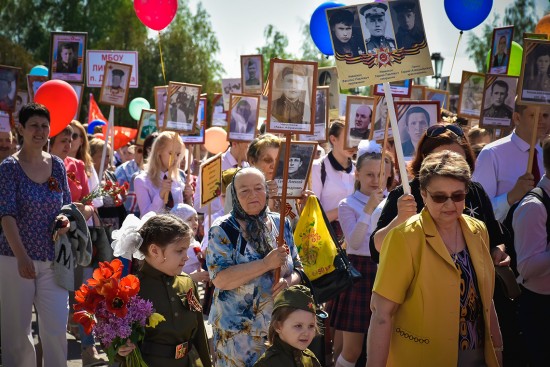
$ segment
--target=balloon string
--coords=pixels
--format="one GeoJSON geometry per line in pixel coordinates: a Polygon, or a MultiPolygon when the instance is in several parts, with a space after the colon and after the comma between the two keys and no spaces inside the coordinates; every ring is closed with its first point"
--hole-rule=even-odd
{"type": "Polygon", "coordinates": [[[461,29],[460,34],[457,43],[457,44],[453,58],[450,74],[449,72],[449,78],[451,78],[457,53],[461,38],[463,34],[463,32],[461,29]]]}
{"type": "Polygon", "coordinates": [[[158,32],[159,38],[159,47],[160,55],[161,67],[164,80],[165,85],[167,84],[166,80],[165,69],[165,65],[164,65],[162,49],[161,44],[161,33],[160,31],[158,32]]]}

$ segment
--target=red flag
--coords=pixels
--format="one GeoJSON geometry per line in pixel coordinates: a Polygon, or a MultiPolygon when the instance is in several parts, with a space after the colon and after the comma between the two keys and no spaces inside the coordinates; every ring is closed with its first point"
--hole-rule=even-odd
{"type": "Polygon", "coordinates": [[[107,124],[108,119],[104,117],[104,116],[96,103],[92,93],[90,93],[89,113],[88,116],[88,124],[95,120],[99,120],[103,121],[107,124]]]}

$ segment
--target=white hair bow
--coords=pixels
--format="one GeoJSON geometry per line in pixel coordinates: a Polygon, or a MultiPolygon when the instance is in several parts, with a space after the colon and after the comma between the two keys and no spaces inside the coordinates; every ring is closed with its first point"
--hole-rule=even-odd
{"type": "Polygon", "coordinates": [[[357,157],[359,157],[364,154],[367,153],[381,153],[381,145],[375,142],[377,141],[373,140],[361,140],[358,146],[358,150],[357,157]]]}
{"type": "Polygon", "coordinates": [[[112,231],[112,237],[113,241],[111,245],[115,257],[122,257],[129,260],[133,257],[140,260],[144,260],[144,255],[138,250],[143,242],[143,239],[138,232],[145,223],[149,219],[156,215],[154,212],[149,212],[140,219],[133,214],[128,215],[125,219],[120,229],[112,231]]]}

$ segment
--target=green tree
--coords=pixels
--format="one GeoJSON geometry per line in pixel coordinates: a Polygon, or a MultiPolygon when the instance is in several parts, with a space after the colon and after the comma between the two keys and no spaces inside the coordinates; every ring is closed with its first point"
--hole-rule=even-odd
{"type": "Polygon", "coordinates": [[[523,33],[528,32],[533,32],[539,18],[536,12],[534,0],[515,0],[515,2],[506,8],[502,18],[497,14],[493,16],[491,23],[483,25],[482,34],[481,36],[471,33],[468,37],[468,54],[474,61],[479,72],[486,72],[486,57],[489,52],[494,28],[510,25],[514,25],[514,41],[521,45],[523,44],[523,33]]]}
{"type": "Polygon", "coordinates": [[[302,41],[301,50],[302,54],[299,60],[314,61],[318,62],[319,67],[333,66],[335,65],[333,57],[326,56],[322,53],[319,50],[315,45],[312,39],[310,31],[309,23],[304,22],[301,27],[302,41]]]}
{"type": "MultiPolygon", "coordinates": [[[[194,14],[189,8],[189,0],[179,0],[178,13],[170,26],[159,35],[148,31],[135,15],[132,1],[124,0],[95,0],[91,1],[61,0],[0,0],[0,63],[22,67],[25,75],[35,64],[43,64],[49,67],[50,51],[50,31],[65,31],[88,32],[88,50],[138,50],[139,66],[139,88],[130,90],[129,101],[138,96],[147,98],[154,107],[153,86],[164,85],[169,81],[189,82],[203,85],[203,92],[211,94],[219,90],[221,74],[223,70],[221,63],[215,59],[219,49],[219,45],[212,29],[209,15],[200,2],[194,14]],[[162,75],[159,47],[159,40],[162,47],[166,72],[166,83],[162,75]]],[[[130,118],[128,110],[117,110],[115,123],[135,128],[135,122],[130,118]]],[[[88,93],[93,92],[98,98],[100,89],[85,88],[80,119],[86,123],[88,107],[88,93]]],[[[106,116],[108,107],[100,106],[106,116]]]]}
{"type": "Polygon", "coordinates": [[[272,58],[287,59],[294,59],[293,55],[287,51],[288,45],[288,39],[286,35],[278,31],[273,25],[269,24],[264,30],[264,34],[265,40],[264,46],[256,48],[257,53],[263,55],[264,65],[264,79],[266,79],[269,72],[269,63],[272,58]]]}

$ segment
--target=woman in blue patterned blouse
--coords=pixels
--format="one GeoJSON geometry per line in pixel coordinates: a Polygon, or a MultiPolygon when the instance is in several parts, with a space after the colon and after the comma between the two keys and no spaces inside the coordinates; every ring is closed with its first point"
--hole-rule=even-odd
{"type": "Polygon", "coordinates": [[[233,207],[231,213],[215,221],[210,229],[206,257],[209,273],[215,287],[214,300],[209,317],[209,321],[213,327],[216,367],[237,366],[251,367],[267,348],[265,344],[273,306],[273,297],[282,290],[301,281],[300,276],[294,269],[301,266],[288,220],[285,224],[284,238],[287,246],[276,248],[280,218],[278,214],[266,211],[267,203],[266,181],[262,172],[256,168],[244,168],[235,174],[232,187],[233,207]],[[281,267],[281,275],[278,281],[274,281],[274,270],[281,267]]]}
{"type": "Polygon", "coordinates": [[[54,256],[54,231],[58,236],[68,231],[69,222],[67,218],[59,215],[62,206],[71,202],[65,167],[61,159],[42,151],[47,142],[50,131],[50,114],[44,105],[33,103],[22,106],[19,115],[19,132],[24,142],[21,150],[4,160],[0,166],[0,215],[3,232],[0,236],[0,307],[2,311],[2,361],[5,366],[17,366],[32,367],[37,366],[31,328],[32,305],[36,306],[43,351],[44,366],[66,366],[67,356],[66,326],[68,314],[68,292],[55,283],[53,266],[54,256]]]}

